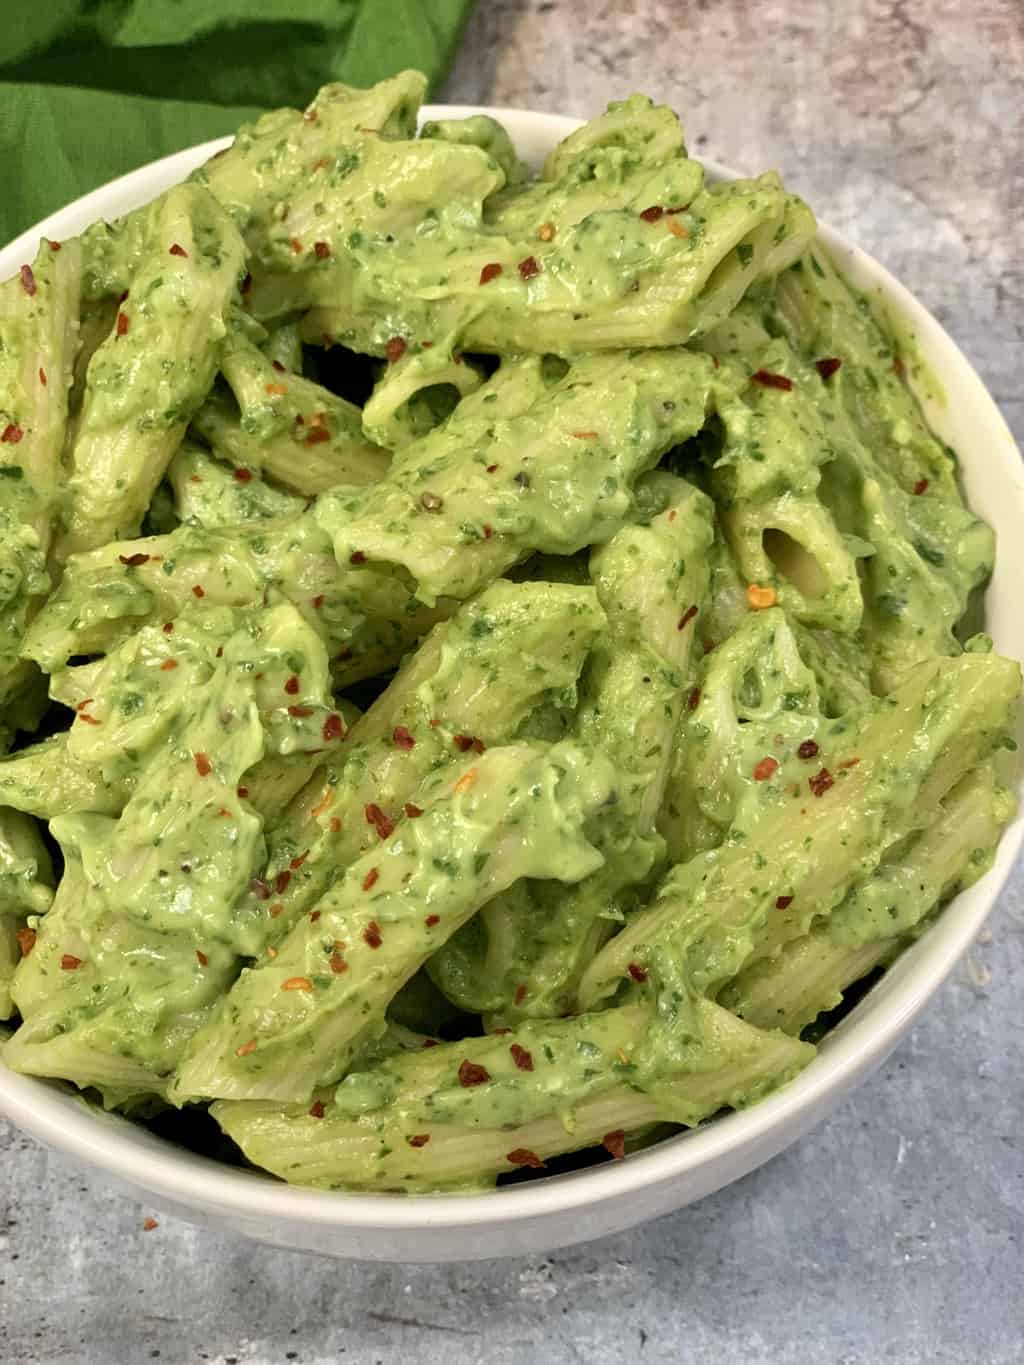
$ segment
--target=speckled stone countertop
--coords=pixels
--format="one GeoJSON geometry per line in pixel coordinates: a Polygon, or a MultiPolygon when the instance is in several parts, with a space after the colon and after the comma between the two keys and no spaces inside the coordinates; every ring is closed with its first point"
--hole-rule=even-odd
{"type": "MultiPolygon", "coordinates": [[[[287,1361],[393,1365],[444,1358],[447,1365],[584,1362],[588,1365],[705,1361],[721,1365],[1001,1364],[1024,1360],[1024,1167],[1021,1131],[1024,1041],[1024,868],[1019,868],[980,942],[897,1054],[827,1122],[767,1167],[700,1204],[630,1233],[546,1257],[434,1268],[335,1263],[276,1251],[164,1218],[146,1233],[148,1210],[0,1123],[0,1359],[7,1365],[109,1365],[148,1360],[264,1365],[287,1361]]],[[[773,166],[829,221],[876,255],[936,313],[982,373],[1023,445],[1021,207],[1024,202],[1024,4],[1019,0],[756,0],[481,0],[444,98],[589,115],[611,99],[642,88],[681,110],[693,149],[750,173],[773,166]]]]}

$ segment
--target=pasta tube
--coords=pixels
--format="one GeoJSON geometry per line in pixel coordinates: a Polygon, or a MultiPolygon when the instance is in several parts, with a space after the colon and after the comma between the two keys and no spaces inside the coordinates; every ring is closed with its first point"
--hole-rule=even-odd
{"type": "Polygon", "coordinates": [[[445,594],[465,598],[534,550],[567,555],[614,534],[633,508],[632,484],[670,448],[702,428],[717,381],[710,359],[681,351],[646,351],[623,357],[598,356],[581,359],[526,411],[462,441],[450,441],[444,427],[403,450],[400,464],[372,492],[328,492],[316,504],[317,522],[330,533],[339,563],[362,560],[402,565],[416,579],[418,595],[428,603],[445,594]]]}
{"type": "Polygon", "coordinates": [[[777,1032],[763,1033],[708,1002],[699,1002],[703,1037],[676,1072],[647,1092],[633,1087],[629,1054],[641,1035],[648,1013],[631,1006],[575,1019],[521,1024],[514,1034],[468,1040],[393,1059],[374,1071],[345,1078],[332,1100],[288,1108],[266,1102],[222,1101],[212,1106],[213,1115],[250,1160],[290,1181],[331,1188],[408,1190],[465,1188],[524,1167],[538,1166],[551,1157],[602,1143],[621,1156],[624,1135],[662,1119],[694,1125],[724,1106],[749,1104],[788,1080],[813,1057],[813,1048],[777,1032]]]}
{"type": "Polygon", "coordinates": [[[842,898],[853,879],[878,864],[898,820],[913,827],[914,813],[928,807],[929,781],[937,772],[945,783],[938,795],[1001,740],[1020,689],[1020,667],[1006,659],[966,655],[919,666],[892,697],[871,709],[859,726],[837,721],[803,776],[799,755],[773,769],[747,819],[733,827],[721,849],[702,854],[670,872],[652,907],[638,914],[592,963],[580,987],[580,1004],[591,1009],[626,981],[645,978],[650,970],[669,972],[687,993],[713,993],[759,952],[767,956],[806,931],[815,915],[828,914],[842,898]]]}
{"type": "Polygon", "coordinates": [[[71,451],[70,502],[67,533],[61,544],[62,557],[138,532],[140,520],[190,420],[211,385],[217,367],[218,344],[226,331],[226,319],[244,270],[245,248],[229,218],[210,195],[196,186],[178,186],[159,199],[148,223],[144,249],[111,333],[89,361],[84,398],[71,451]]]}
{"type": "Polygon", "coordinates": [[[359,1047],[382,1030],[386,1004],[436,948],[489,899],[523,876],[545,876],[576,882],[600,866],[601,856],[585,837],[584,824],[612,792],[615,777],[603,758],[588,760],[572,745],[558,745],[545,752],[519,745],[489,750],[450,775],[443,769],[419,789],[423,815],[401,819],[392,837],[360,857],[317,905],[317,936],[297,935],[285,942],[272,962],[243,974],[233,991],[231,1005],[214,1028],[198,1036],[178,1075],[173,1094],[179,1102],[200,1096],[302,1100],[343,1074],[359,1047]]]}

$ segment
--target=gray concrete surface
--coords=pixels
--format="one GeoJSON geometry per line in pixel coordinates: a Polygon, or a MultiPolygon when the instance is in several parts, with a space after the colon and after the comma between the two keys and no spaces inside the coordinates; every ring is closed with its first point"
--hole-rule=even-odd
{"type": "MultiPolygon", "coordinates": [[[[697,1206],[630,1233],[550,1257],[443,1268],[344,1265],[273,1251],[166,1219],[144,1232],[148,1210],[110,1192],[104,1183],[0,1125],[0,1359],[10,1365],[160,1361],[255,1365],[300,1362],[492,1364],[713,1362],[718,1365],[1000,1364],[1024,1360],[1021,984],[1024,980],[1024,870],[1019,869],[991,922],[991,930],[896,1056],[827,1123],[768,1167],[697,1206]]],[[[588,115],[610,98],[643,88],[681,109],[694,149],[750,171],[775,165],[830,220],[878,256],[936,312],[978,366],[1023,442],[1021,208],[1024,197],[1024,7],[1019,0],[850,0],[833,4],[804,0],[482,0],[445,93],[447,97],[588,115]]]]}

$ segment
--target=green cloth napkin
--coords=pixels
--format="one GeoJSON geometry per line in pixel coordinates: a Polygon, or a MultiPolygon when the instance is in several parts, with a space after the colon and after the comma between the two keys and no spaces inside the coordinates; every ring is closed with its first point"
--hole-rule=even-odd
{"type": "Polygon", "coordinates": [[[207,139],[229,133],[264,110],[284,105],[303,107],[319,86],[329,81],[365,86],[410,66],[426,72],[434,88],[446,72],[473,0],[12,0],[0,32],[0,242],[4,242],[54,210],[91,189],[146,162],[207,139]]]}

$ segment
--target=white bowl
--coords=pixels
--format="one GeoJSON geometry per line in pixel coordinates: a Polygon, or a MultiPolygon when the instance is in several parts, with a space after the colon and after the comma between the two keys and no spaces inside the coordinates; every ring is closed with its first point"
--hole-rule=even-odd
{"type": "MultiPolygon", "coordinates": [[[[895,1047],[977,934],[1010,872],[1024,834],[1024,812],[1004,834],[992,871],[948,906],[936,924],[894,965],[821,1045],[817,1058],[787,1087],[748,1110],[727,1115],[620,1161],[477,1196],[416,1196],[333,1193],[293,1187],[186,1152],[119,1117],[99,1112],[56,1084],[11,1073],[0,1064],[0,1111],[37,1139],[99,1168],[131,1191],[187,1219],[229,1229],[277,1245],[348,1258],[440,1262],[539,1252],[609,1234],[700,1199],[769,1160],[820,1120],[895,1047]]],[[[934,318],[880,264],[827,229],[821,233],[856,285],[877,292],[915,338],[926,367],[940,379],[944,395],[920,394],[933,429],[960,454],[970,505],[996,528],[999,543],[995,574],[987,594],[987,626],[1001,654],[1024,658],[1024,616],[1018,604],[1024,574],[1024,467],[1010,432],[973,368],[934,318]]],[[[79,232],[97,218],[113,218],[145,202],[183,177],[231,140],[223,138],[162,159],[108,184],[54,214],[0,252],[0,280],[33,258],[40,235],[58,239],[79,232]]],[[[522,155],[536,166],[553,144],[580,124],[574,119],[500,108],[491,111],[505,123],[522,155]]],[[[459,117],[481,111],[471,107],[430,107],[423,117],[459,117]]]]}

